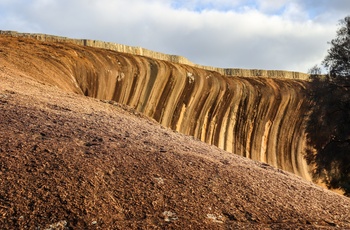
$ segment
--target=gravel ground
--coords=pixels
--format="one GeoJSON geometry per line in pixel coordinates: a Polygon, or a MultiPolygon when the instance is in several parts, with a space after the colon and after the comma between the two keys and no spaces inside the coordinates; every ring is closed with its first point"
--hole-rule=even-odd
{"type": "Polygon", "coordinates": [[[25,76],[24,71],[15,69],[10,66],[0,66],[0,229],[337,229],[350,229],[350,199],[319,187],[296,176],[265,164],[243,158],[162,127],[154,121],[125,106],[113,102],[94,99],[72,93],[68,93],[42,82],[35,81],[25,76]]]}

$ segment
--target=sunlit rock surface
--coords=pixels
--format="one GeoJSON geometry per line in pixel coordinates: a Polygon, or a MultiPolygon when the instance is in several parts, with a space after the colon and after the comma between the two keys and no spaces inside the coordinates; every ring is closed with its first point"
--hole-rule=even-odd
{"type": "Polygon", "coordinates": [[[309,167],[303,157],[303,153],[306,147],[305,136],[305,118],[308,112],[308,101],[305,96],[307,84],[307,75],[302,73],[277,71],[226,69],[198,66],[181,57],[157,53],[140,48],[130,47],[115,44],[86,40],[76,40],[44,35],[18,34],[14,32],[2,31],[0,39],[12,40],[0,51],[5,55],[11,55],[17,62],[6,62],[6,58],[1,59],[4,67],[15,65],[17,69],[23,69],[23,75],[36,79],[46,84],[51,84],[68,91],[82,94],[104,100],[112,100],[132,107],[156,120],[163,125],[179,132],[193,136],[203,141],[217,146],[230,152],[263,162],[294,173],[310,181],[309,167]]]}

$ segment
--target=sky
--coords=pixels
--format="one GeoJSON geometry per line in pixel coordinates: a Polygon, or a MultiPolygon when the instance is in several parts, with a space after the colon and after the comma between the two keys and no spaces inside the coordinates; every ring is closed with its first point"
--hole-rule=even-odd
{"type": "Polygon", "coordinates": [[[339,26],[339,21],[350,14],[350,0],[0,0],[0,30],[11,30],[21,32],[42,33],[75,38],[100,40],[134,46],[138,46],[163,53],[181,55],[198,64],[226,68],[268,69],[306,72],[315,65],[321,63],[330,47],[328,43],[336,36],[336,31],[339,26]]]}

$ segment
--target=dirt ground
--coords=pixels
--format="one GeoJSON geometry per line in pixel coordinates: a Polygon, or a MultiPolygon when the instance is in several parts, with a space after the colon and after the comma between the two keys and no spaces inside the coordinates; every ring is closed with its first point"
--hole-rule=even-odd
{"type": "Polygon", "coordinates": [[[155,122],[127,107],[110,101],[103,101],[65,92],[55,87],[31,79],[9,67],[1,66],[0,81],[0,229],[319,229],[350,229],[350,199],[324,189],[291,174],[274,168],[266,164],[253,161],[234,155],[189,137],[164,128],[155,122]]]}

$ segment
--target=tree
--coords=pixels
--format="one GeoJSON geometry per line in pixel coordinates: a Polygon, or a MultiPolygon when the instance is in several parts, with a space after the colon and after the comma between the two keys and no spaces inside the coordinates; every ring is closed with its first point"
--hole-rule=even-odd
{"type": "Polygon", "coordinates": [[[340,27],[337,33],[337,37],[330,42],[331,46],[327,55],[322,63],[329,69],[329,77],[323,77],[319,74],[319,70],[318,66],[312,67],[309,71],[312,76],[310,86],[311,113],[309,117],[306,129],[308,145],[313,148],[306,150],[306,158],[309,164],[313,165],[313,176],[315,180],[321,180],[330,188],[344,190],[346,196],[350,196],[350,81],[350,18],[349,16],[340,22],[340,27]]]}
{"type": "Polygon", "coordinates": [[[321,67],[317,66],[319,65],[315,65],[308,70],[308,74],[310,74],[311,79],[317,78],[321,76],[322,72],[321,67]]]}
{"type": "Polygon", "coordinates": [[[319,65],[314,65],[313,67],[308,70],[308,72],[310,75],[317,76],[321,75],[321,67],[317,66],[319,65]]]}
{"type": "Polygon", "coordinates": [[[328,54],[323,61],[323,65],[328,68],[331,77],[346,77],[350,76],[350,16],[346,16],[343,20],[340,21],[340,27],[337,32],[337,37],[330,42],[331,47],[328,51],[328,54]]]}

